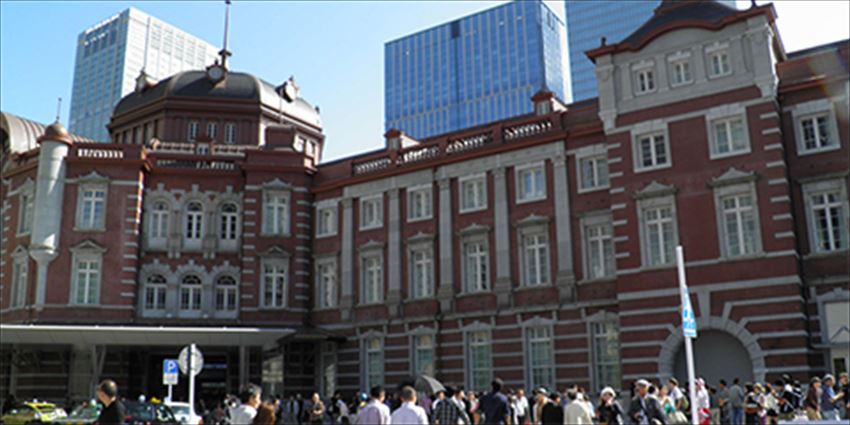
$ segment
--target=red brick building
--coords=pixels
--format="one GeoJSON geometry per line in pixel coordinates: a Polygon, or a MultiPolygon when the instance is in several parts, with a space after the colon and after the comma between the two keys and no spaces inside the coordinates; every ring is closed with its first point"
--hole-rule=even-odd
{"type": "Polygon", "coordinates": [[[84,397],[98,376],[113,376],[131,393],[162,394],[159,365],[191,340],[199,343],[210,365],[199,377],[202,396],[213,396],[246,381],[262,382],[276,392],[353,391],[378,383],[393,384],[418,373],[434,374],[443,381],[482,390],[496,374],[512,386],[561,388],[574,383],[595,390],[607,385],[625,388],[638,377],[661,378],[684,375],[674,246],[684,246],[691,297],[700,329],[696,347],[697,373],[712,382],[722,377],[763,381],[787,372],[799,378],[849,367],[848,176],[850,152],[850,42],[844,41],[790,54],[784,51],[770,4],[739,11],[710,1],[662,4],[649,21],[622,42],[587,52],[596,65],[600,98],[565,106],[544,89],[532,99],[536,113],[421,141],[391,129],[382,149],[337,161],[320,162],[324,141],[318,111],[302,99],[293,80],[276,87],[247,74],[215,70],[182,73],[156,84],[141,75],[137,91],[119,102],[110,124],[111,144],[74,140],[57,125],[38,132],[40,145],[20,129],[34,126],[5,113],[3,119],[1,318],[3,323],[1,392],[57,398],[84,397]]]}

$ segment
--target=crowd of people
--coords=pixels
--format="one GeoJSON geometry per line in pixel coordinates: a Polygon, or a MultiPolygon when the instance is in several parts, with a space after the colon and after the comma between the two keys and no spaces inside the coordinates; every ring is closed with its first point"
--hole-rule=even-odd
{"type": "Polygon", "coordinates": [[[812,378],[804,391],[800,382],[786,375],[772,383],[743,383],[736,377],[730,386],[723,378],[712,387],[700,379],[695,380],[695,394],[688,394],[687,385],[681,385],[674,377],[662,382],[652,382],[642,379],[634,381],[629,398],[619,394],[610,386],[593,395],[578,387],[567,388],[563,393],[542,388],[534,389],[529,396],[523,389],[513,390],[506,388],[501,380],[495,379],[487,393],[466,392],[461,388],[447,387],[429,395],[405,385],[391,393],[379,385],[347,402],[339,392],[325,402],[316,392],[307,400],[298,395],[284,399],[272,396],[264,401],[259,387],[251,383],[243,389],[238,400],[231,400],[219,405],[208,423],[276,425],[284,424],[413,425],[587,425],[593,424],[620,425],[690,424],[693,402],[700,424],[763,425],[778,424],[780,420],[847,420],[850,409],[850,384],[847,373],[842,373],[837,380],[831,375],[812,378]]]}

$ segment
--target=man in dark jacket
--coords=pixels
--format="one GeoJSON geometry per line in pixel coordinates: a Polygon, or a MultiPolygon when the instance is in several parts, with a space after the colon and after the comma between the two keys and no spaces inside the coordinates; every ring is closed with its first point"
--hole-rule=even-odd
{"type": "Polygon", "coordinates": [[[541,425],[560,425],[564,424],[564,410],[561,404],[561,399],[560,394],[555,390],[550,397],[551,401],[543,406],[541,416],[541,425]]]}
{"type": "Polygon", "coordinates": [[[647,396],[650,383],[645,380],[641,379],[636,382],[637,393],[631,402],[629,410],[629,415],[634,425],[646,425],[659,424],[666,425],[666,418],[662,412],[660,404],[656,398],[647,396]]]}
{"type": "Polygon", "coordinates": [[[96,392],[98,398],[104,406],[99,415],[95,423],[98,425],[120,425],[125,422],[126,410],[124,405],[117,397],[117,384],[112,379],[106,379],[98,385],[96,392]]]}

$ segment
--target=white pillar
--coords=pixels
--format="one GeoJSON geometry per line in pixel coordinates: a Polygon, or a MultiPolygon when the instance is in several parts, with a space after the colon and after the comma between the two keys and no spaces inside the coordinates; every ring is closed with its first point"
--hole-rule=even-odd
{"type": "Polygon", "coordinates": [[[570,205],[569,196],[568,173],[565,154],[562,153],[553,158],[555,217],[556,230],[557,264],[558,269],[556,280],[560,295],[561,303],[575,300],[575,292],[574,287],[575,283],[572,246],[570,205]]]}
{"type": "Polygon", "coordinates": [[[510,307],[512,286],[510,265],[511,261],[510,239],[509,235],[510,229],[508,206],[509,201],[506,180],[506,169],[502,167],[493,170],[494,182],[494,219],[496,271],[496,278],[494,289],[497,296],[499,307],[510,307]]]}

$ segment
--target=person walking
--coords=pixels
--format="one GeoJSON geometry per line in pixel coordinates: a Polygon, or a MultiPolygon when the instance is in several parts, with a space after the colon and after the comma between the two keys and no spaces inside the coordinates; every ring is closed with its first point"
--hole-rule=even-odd
{"type": "Polygon", "coordinates": [[[759,416],[759,411],[761,410],[761,406],[758,401],[758,397],[756,393],[754,385],[749,382],[745,384],[746,392],[744,403],[745,425],[760,425],[759,416]]]}
{"type": "Polygon", "coordinates": [[[497,377],[491,383],[491,387],[492,391],[481,398],[479,409],[483,415],[483,425],[511,425],[510,410],[510,405],[506,396],[502,391],[503,387],[503,381],[497,377]]]}
{"type": "MultiPolygon", "coordinates": [[[[276,422],[275,405],[267,401],[261,404],[256,410],[256,414],[253,419],[251,423],[253,425],[275,425],[276,422]]],[[[235,425],[241,422],[234,422],[235,425]]]]}
{"type": "Polygon", "coordinates": [[[834,375],[828,374],[823,377],[822,384],[821,399],[820,403],[822,420],[838,421],[840,419],[837,402],[844,397],[844,393],[840,392],[836,394],[833,387],[835,383],[834,375]]]}
{"type": "MultiPolygon", "coordinates": [[[[659,391],[658,400],[661,407],[663,413],[667,418],[669,424],[677,424],[681,422],[677,417],[677,413],[681,413],[676,409],[676,405],[672,398],[669,394],[669,386],[660,386],[659,391]]],[[[684,422],[687,422],[686,418],[684,422]]]]}
{"type": "Polygon", "coordinates": [[[230,409],[230,424],[251,424],[254,418],[257,414],[257,408],[260,406],[262,393],[260,387],[254,384],[248,383],[241,390],[239,396],[241,404],[238,406],[230,409]]]}
{"type": "Polygon", "coordinates": [[[391,418],[389,407],[384,404],[386,394],[383,386],[374,386],[370,392],[370,400],[360,411],[356,419],[355,423],[361,425],[389,425],[391,418]]]}
{"type": "Polygon", "coordinates": [[[821,381],[818,377],[814,377],[810,380],[810,384],[805,399],[804,404],[806,415],[809,420],[815,421],[821,419],[820,404],[819,392],[821,387],[821,381]]]}
{"type": "Polygon", "coordinates": [[[517,425],[524,425],[528,416],[529,408],[528,400],[523,389],[519,388],[515,396],[515,400],[512,405],[515,415],[517,419],[517,425]]]}
{"type": "Polygon", "coordinates": [[[648,393],[650,383],[642,378],[634,383],[637,393],[632,399],[629,408],[629,417],[634,425],[648,425],[657,424],[666,425],[667,421],[662,411],[658,400],[654,397],[650,397],[648,393]]]}
{"type": "Polygon", "coordinates": [[[472,425],[469,417],[465,411],[463,400],[463,394],[462,390],[457,390],[451,387],[446,387],[446,398],[437,404],[433,412],[432,418],[434,425],[456,425],[460,424],[467,425],[472,425]]]}
{"type": "Polygon", "coordinates": [[[842,402],[844,409],[844,419],[850,419],[850,377],[847,372],[842,372],[839,376],[839,381],[840,389],[844,396],[842,402]]]}
{"type": "Polygon", "coordinates": [[[597,411],[597,418],[599,425],[622,425],[624,413],[621,406],[616,400],[616,394],[612,387],[605,387],[600,393],[600,401],[596,411],[597,411]]]}
{"type": "Polygon", "coordinates": [[[765,425],[774,425],[778,424],[779,407],[777,387],[767,383],[765,385],[765,393],[763,396],[762,404],[765,411],[765,425]]]}
{"type": "Polygon", "coordinates": [[[560,425],[565,424],[564,409],[561,405],[560,393],[554,392],[550,396],[550,402],[545,404],[542,408],[541,413],[541,425],[560,425]]]}
{"type": "MultiPolygon", "coordinates": [[[[557,422],[558,424],[573,425],[593,425],[592,417],[585,406],[583,400],[581,399],[577,390],[574,388],[567,391],[567,404],[563,411],[561,422],[557,422]]],[[[544,407],[544,425],[550,425],[546,420],[546,411],[544,407]]]]}
{"type": "Polygon", "coordinates": [[[729,391],[729,402],[731,406],[731,415],[732,425],[742,425],[744,420],[743,402],[746,394],[740,385],[740,379],[736,377],[733,380],[733,384],[729,391]]]}
{"type": "Polygon", "coordinates": [[[321,399],[318,393],[313,393],[311,399],[311,404],[310,408],[308,412],[308,420],[311,425],[321,425],[324,421],[324,417],[326,409],[324,404],[321,399]]]}
{"type": "Polygon", "coordinates": [[[126,409],[123,403],[117,398],[118,392],[117,384],[112,379],[105,379],[97,386],[96,393],[98,399],[104,406],[96,420],[96,424],[101,425],[122,425],[125,421],[126,409]]]}
{"type": "Polygon", "coordinates": [[[727,383],[724,379],[720,379],[718,383],[717,400],[719,412],[719,423],[726,424],[731,422],[730,401],[730,394],[728,386],[727,388],[727,383]]]}
{"type": "Polygon", "coordinates": [[[429,425],[428,415],[423,408],[416,405],[417,396],[413,387],[406,386],[401,389],[401,406],[392,413],[390,423],[393,425],[429,425]]]}
{"type": "Polygon", "coordinates": [[[705,380],[697,377],[695,389],[696,393],[691,398],[691,402],[695,403],[699,417],[699,423],[702,425],[709,425],[711,417],[710,412],[710,397],[705,385],[705,380]]]}

